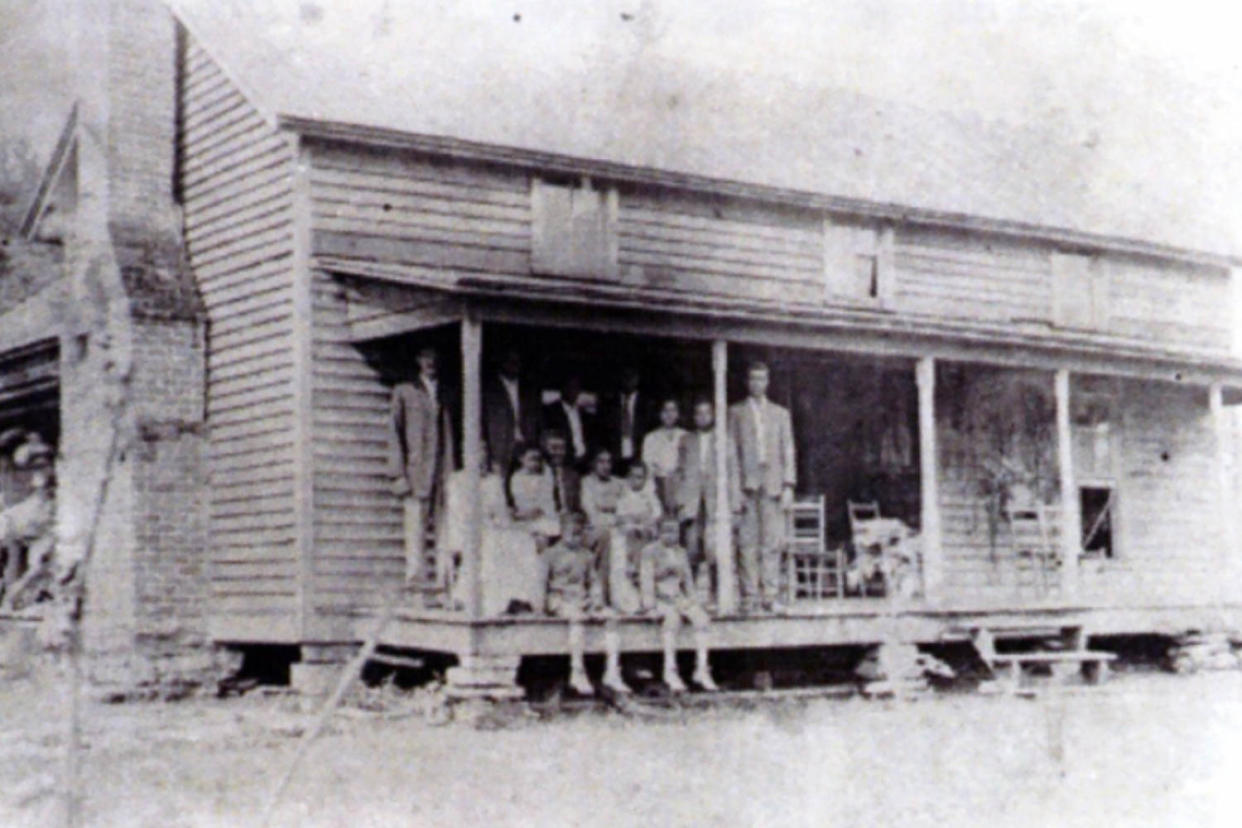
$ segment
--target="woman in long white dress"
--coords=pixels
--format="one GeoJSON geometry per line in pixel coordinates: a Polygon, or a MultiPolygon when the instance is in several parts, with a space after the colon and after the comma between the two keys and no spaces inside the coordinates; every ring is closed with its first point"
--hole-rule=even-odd
{"type": "MultiPolygon", "coordinates": [[[[516,525],[505,491],[504,479],[496,469],[489,468],[480,480],[480,501],[482,523],[480,537],[480,577],[482,584],[482,614],[486,616],[501,615],[512,609],[523,609],[523,603],[533,610],[542,604],[542,590],[539,580],[539,563],[536,542],[528,528],[516,525]]],[[[452,552],[460,553],[464,546],[467,494],[464,471],[458,471],[450,478],[448,493],[448,524],[444,538],[452,552]]],[[[454,589],[455,604],[464,607],[468,586],[459,576],[454,589]]]]}

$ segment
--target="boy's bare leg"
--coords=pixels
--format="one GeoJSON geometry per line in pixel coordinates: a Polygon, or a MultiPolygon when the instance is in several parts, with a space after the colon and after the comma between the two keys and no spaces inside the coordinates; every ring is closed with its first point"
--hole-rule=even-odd
{"type": "Polygon", "coordinates": [[[687,615],[693,625],[696,653],[695,669],[691,680],[705,691],[713,692],[719,689],[712,678],[709,661],[708,650],[710,634],[709,627],[710,621],[705,611],[700,606],[693,606],[688,610],[687,615]]]}
{"type": "Polygon", "coordinates": [[[605,623],[604,637],[606,661],[606,667],[602,682],[604,686],[617,693],[628,694],[632,692],[622,679],[620,667],[620,636],[616,624],[615,618],[608,617],[605,623]]]}
{"type": "Polygon", "coordinates": [[[584,659],[584,627],[580,615],[572,614],[569,619],[570,676],[569,681],[570,686],[576,693],[586,696],[593,695],[594,690],[587,676],[584,659]]]}
{"type": "Polygon", "coordinates": [[[676,638],[681,622],[681,613],[673,606],[664,607],[661,633],[663,648],[663,683],[674,693],[683,693],[687,689],[679,674],[676,661],[676,638]]]}

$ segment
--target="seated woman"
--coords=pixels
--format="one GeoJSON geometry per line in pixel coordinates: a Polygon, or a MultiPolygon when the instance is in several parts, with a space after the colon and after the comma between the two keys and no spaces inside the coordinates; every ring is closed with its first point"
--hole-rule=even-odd
{"type": "Polygon", "coordinates": [[[668,398],[662,401],[660,412],[660,426],[646,434],[643,441],[641,455],[665,511],[671,513],[676,509],[675,476],[677,469],[681,443],[687,432],[679,426],[679,405],[676,399],[668,398]]]}
{"type": "Polygon", "coordinates": [[[516,524],[531,533],[541,551],[548,546],[551,540],[559,536],[561,530],[555,502],[554,480],[545,468],[541,451],[536,444],[520,446],[515,453],[519,460],[519,466],[509,478],[509,490],[516,524]]]}
{"type": "MultiPolygon", "coordinates": [[[[482,585],[481,611],[485,615],[496,615],[519,610],[530,611],[542,605],[539,555],[535,540],[528,528],[516,525],[505,493],[504,480],[497,465],[489,468],[485,461],[480,480],[480,578],[482,585]]],[[[464,547],[467,500],[465,471],[453,472],[449,480],[446,505],[447,525],[442,537],[443,553],[458,558],[464,547]]],[[[468,587],[463,578],[456,577],[453,591],[454,605],[464,606],[468,587]]]]}

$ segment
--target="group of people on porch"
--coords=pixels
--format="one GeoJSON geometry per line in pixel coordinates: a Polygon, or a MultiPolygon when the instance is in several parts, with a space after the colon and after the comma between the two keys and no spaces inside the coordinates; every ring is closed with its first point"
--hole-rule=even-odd
{"type": "MultiPolygon", "coordinates": [[[[582,379],[570,371],[561,378],[558,396],[549,402],[522,375],[520,354],[509,350],[482,383],[483,449],[480,473],[480,563],[484,614],[554,611],[552,596],[560,593],[554,551],[568,542],[590,551],[592,602],[619,614],[660,611],[657,589],[643,583],[644,561],[684,559],[686,573],[680,615],[696,623],[700,614],[690,608],[710,605],[715,560],[713,539],[718,485],[714,403],[696,398],[685,429],[678,395],[650,401],[637,369],[623,369],[619,391],[590,410],[585,406],[582,379]],[[582,523],[582,533],[566,534],[566,521],[582,523]]],[[[770,369],[760,361],[747,366],[747,397],[727,410],[726,485],[731,523],[737,534],[736,570],[742,612],[778,611],[781,553],[796,482],[796,458],[790,413],[767,397],[770,369]]],[[[422,580],[428,539],[434,537],[436,579],[452,599],[458,558],[463,551],[468,498],[465,471],[455,469],[449,395],[443,390],[438,353],[425,347],[416,356],[417,376],[393,387],[390,458],[395,493],[403,502],[408,581],[422,580]]]]}

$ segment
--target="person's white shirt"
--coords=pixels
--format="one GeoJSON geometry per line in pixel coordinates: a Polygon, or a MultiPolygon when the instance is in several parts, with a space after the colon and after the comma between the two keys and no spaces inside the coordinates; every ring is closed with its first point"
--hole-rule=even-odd
{"type": "Polygon", "coordinates": [[[517,378],[508,378],[501,375],[500,380],[505,391],[509,399],[513,413],[514,437],[520,440],[523,436],[521,430],[521,421],[520,398],[517,378]]]}
{"type": "Polygon", "coordinates": [[[438,406],[438,384],[437,380],[425,377],[422,377],[422,383],[425,389],[428,393],[434,405],[438,406]]]}
{"type": "Polygon", "coordinates": [[[648,433],[643,441],[641,459],[649,468],[653,477],[671,477],[676,471],[680,443],[687,432],[678,427],[667,428],[663,426],[648,433]]]}
{"type": "Polygon", "coordinates": [[[750,397],[750,407],[754,418],[756,434],[757,460],[759,465],[763,465],[766,461],[766,444],[764,428],[764,415],[765,399],[756,397],[750,397]]]}
{"type": "Polygon", "coordinates": [[[629,429],[622,434],[621,447],[621,456],[627,459],[634,456],[634,431],[636,427],[635,415],[637,391],[633,391],[623,395],[623,406],[625,413],[623,420],[628,420],[629,429]]]}
{"type": "Polygon", "coordinates": [[[580,411],[576,404],[570,404],[561,399],[561,404],[566,415],[575,456],[580,457],[586,454],[586,447],[580,411]]]}

